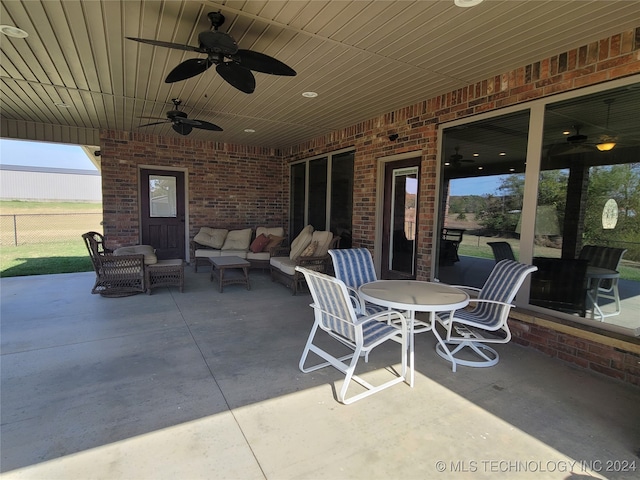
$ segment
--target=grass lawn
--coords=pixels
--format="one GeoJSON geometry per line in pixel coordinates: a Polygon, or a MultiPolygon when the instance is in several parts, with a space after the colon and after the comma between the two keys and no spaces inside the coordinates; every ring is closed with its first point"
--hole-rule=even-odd
{"type": "Polygon", "coordinates": [[[93,271],[92,263],[80,234],[90,230],[101,231],[102,205],[94,203],[54,202],[0,201],[0,277],[4,277],[93,271]],[[19,239],[16,246],[15,238],[19,239]]]}

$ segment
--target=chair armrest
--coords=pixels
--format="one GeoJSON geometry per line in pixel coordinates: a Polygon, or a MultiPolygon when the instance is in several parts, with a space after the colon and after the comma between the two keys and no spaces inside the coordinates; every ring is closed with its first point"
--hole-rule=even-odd
{"type": "Polygon", "coordinates": [[[396,310],[385,310],[387,311],[379,312],[374,314],[358,317],[355,323],[358,325],[368,321],[374,320],[378,320],[378,318],[385,318],[384,323],[394,324],[390,321],[392,317],[398,317],[394,320],[399,320],[401,323],[401,328],[405,333],[407,329],[407,321],[405,316],[400,312],[396,310]]]}

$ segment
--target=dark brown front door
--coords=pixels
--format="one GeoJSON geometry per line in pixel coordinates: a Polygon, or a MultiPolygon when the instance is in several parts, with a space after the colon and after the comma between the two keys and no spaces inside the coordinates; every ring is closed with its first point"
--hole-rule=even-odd
{"type": "Polygon", "coordinates": [[[385,279],[416,279],[416,258],[417,206],[420,158],[414,158],[385,164],[384,210],[383,223],[381,276],[385,279]]]}
{"type": "Polygon", "coordinates": [[[185,259],[185,196],[184,173],[177,171],[149,170],[141,170],[140,185],[141,191],[142,243],[153,246],[159,259],[185,259]]]}

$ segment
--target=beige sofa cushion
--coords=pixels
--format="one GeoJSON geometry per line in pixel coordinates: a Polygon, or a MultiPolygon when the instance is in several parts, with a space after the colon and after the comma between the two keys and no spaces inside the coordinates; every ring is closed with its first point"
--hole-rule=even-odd
{"type": "Polygon", "coordinates": [[[229,231],[223,244],[221,250],[234,250],[245,251],[245,255],[250,246],[252,233],[252,228],[237,230],[233,230],[229,231]]]}
{"type": "Polygon", "coordinates": [[[119,256],[125,255],[129,255],[144,254],[144,261],[145,265],[151,265],[157,263],[157,257],[154,250],[152,246],[148,245],[137,245],[133,246],[127,246],[118,248],[114,251],[114,255],[119,256]]]}
{"type": "Polygon", "coordinates": [[[270,257],[270,252],[268,251],[263,251],[255,253],[251,251],[248,251],[246,255],[246,259],[248,260],[252,260],[269,261],[270,257]]]}
{"type": "Polygon", "coordinates": [[[195,257],[205,257],[203,258],[212,257],[219,257],[221,254],[221,250],[213,249],[196,249],[195,252],[195,257]]]}
{"type": "Polygon", "coordinates": [[[295,274],[296,261],[291,259],[288,257],[270,257],[270,265],[284,273],[291,276],[295,274]]]}
{"type": "Polygon", "coordinates": [[[194,236],[194,241],[202,245],[203,245],[218,249],[221,249],[225,241],[229,231],[226,229],[217,229],[206,227],[201,227],[200,231],[194,236]]]}
{"type": "Polygon", "coordinates": [[[284,237],[284,228],[280,227],[257,227],[256,230],[256,237],[257,237],[262,234],[264,234],[268,238],[270,234],[271,235],[279,237],[284,237]]]}
{"type": "Polygon", "coordinates": [[[311,225],[306,225],[297,237],[293,240],[291,244],[291,248],[289,258],[295,261],[301,254],[307,246],[311,243],[314,227],[311,225]]]}
{"type": "Polygon", "coordinates": [[[332,241],[333,237],[333,233],[330,231],[314,231],[312,237],[312,242],[319,242],[314,252],[314,256],[323,256],[328,254],[328,250],[332,241]]]}

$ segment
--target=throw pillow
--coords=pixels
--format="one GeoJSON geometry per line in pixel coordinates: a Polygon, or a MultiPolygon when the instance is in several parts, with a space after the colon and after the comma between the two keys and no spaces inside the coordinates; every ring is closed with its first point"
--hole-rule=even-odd
{"type": "Polygon", "coordinates": [[[194,236],[194,241],[202,245],[211,247],[216,249],[220,249],[224,243],[225,240],[228,233],[228,229],[217,229],[206,227],[202,227],[199,232],[199,233],[194,236]]]}
{"type": "Polygon", "coordinates": [[[255,253],[262,252],[267,244],[269,243],[269,238],[263,234],[259,234],[254,240],[251,244],[250,249],[253,253],[255,253]]]}
{"type": "Polygon", "coordinates": [[[263,251],[269,251],[280,246],[280,244],[284,241],[284,237],[282,236],[278,236],[270,234],[268,236],[269,239],[269,243],[264,247],[263,251]]]}
{"type": "Polygon", "coordinates": [[[300,256],[302,257],[306,257],[313,256],[318,246],[318,242],[314,241],[309,244],[302,252],[300,256]]]}

